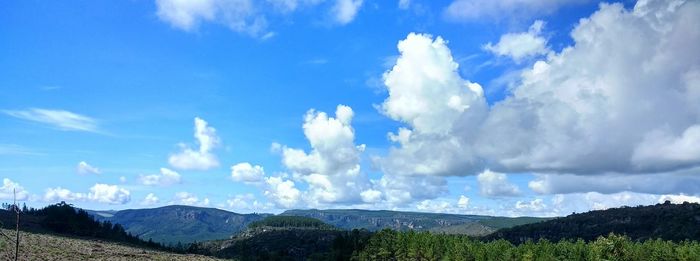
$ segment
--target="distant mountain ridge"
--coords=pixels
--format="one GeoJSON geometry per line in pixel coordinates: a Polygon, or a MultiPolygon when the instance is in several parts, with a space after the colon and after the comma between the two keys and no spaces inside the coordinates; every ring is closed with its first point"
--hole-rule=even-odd
{"type": "MultiPolygon", "coordinates": [[[[196,241],[227,239],[243,230],[251,223],[273,215],[271,214],[241,214],[219,209],[177,205],[171,205],[157,208],[121,210],[117,211],[111,210],[102,211],[88,210],[96,219],[121,224],[129,232],[145,240],[151,239],[156,242],[174,245],[178,243],[186,244],[196,241]]],[[[478,236],[489,234],[501,228],[547,220],[546,218],[533,218],[529,217],[515,218],[434,213],[349,209],[320,210],[314,209],[304,210],[296,209],[283,212],[279,216],[299,216],[315,218],[341,229],[365,229],[372,231],[388,228],[399,230],[413,230],[452,234],[464,234],[478,236]]]]}
{"type": "Polygon", "coordinates": [[[88,212],[99,220],[104,220],[120,224],[125,227],[127,231],[146,240],[151,239],[156,242],[160,242],[165,244],[190,243],[196,241],[223,239],[228,238],[244,229],[252,222],[262,219],[272,214],[241,214],[219,209],[177,205],[171,205],[157,208],[143,209],[132,209],[116,211],[99,211],[89,210],[88,212]]]}
{"type": "Polygon", "coordinates": [[[407,212],[383,210],[339,209],[322,210],[314,209],[302,210],[297,209],[285,211],[279,215],[302,216],[315,218],[342,229],[365,229],[373,231],[389,228],[400,231],[412,230],[454,234],[464,234],[478,236],[489,234],[499,229],[503,228],[549,220],[549,218],[521,217],[512,218],[508,217],[499,217],[476,215],[464,215],[439,213],[407,212]]]}

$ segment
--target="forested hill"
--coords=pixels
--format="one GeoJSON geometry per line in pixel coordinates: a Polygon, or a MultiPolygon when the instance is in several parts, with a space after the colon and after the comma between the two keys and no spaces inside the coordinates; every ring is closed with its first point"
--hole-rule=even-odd
{"type": "Polygon", "coordinates": [[[326,210],[311,209],[307,210],[290,210],[283,212],[281,216],[301,216],[315,218],[342,229],[364,229],[375,231],[387,228],[402,231],[411,230],[453,234],[463,234],[477,236],[485,235],[502,228],[548,220],[550,218],[520,217],[515,218],[472,215],[463,215],[436,213],[408,212],[381,210],[337,209],[326,210]]]}
{"type": "Polygon", "coordinates": [[[554,241],[562,239],[576,239],[580,238],[588,241],[612,233],[625,235],[634,240],[639,241],[658,238],[667,240],[680,241],[688,239],[693,240],[700,240],[700,204],[696,203],[673,204],[667,203],[647,206],[613,208],[571,215],[543,222],[524,225],[503,229],[486,237],[488,239],[498,239],[502,238],[515,243],[525,242],[529,239],[536,240],[542,238],[554,241]]]}
{"type": "Polygon", "coordinates": [[[135,209],[116,211],[88,211],[98,219],[120,224],[124,226],[127,231],[142,238],[151,238],[155,241],[170,245],[190,243],[196,241],[202,241],[228,238],[244,229],[251,223],[263,219],[271,214],[241,214],[213,208],[206,208],[176,205],[147,209],[135,209]]]}

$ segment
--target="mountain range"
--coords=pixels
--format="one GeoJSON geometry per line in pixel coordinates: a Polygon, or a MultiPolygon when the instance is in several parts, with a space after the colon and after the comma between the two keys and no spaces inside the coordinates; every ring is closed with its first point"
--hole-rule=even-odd
{"type": "MultiPolygon", "coordinates": [[[[98,220],[121,224],[129,232],[145,240],[151,239],[156,242],[168,245],[183,244],[208,240],[227,239],[243,230],[251,223],[273,215],[256,213],[248,214],[240,214],[219,209],[176,205],[147,209],[134,209],[115,211],[87,211],[98,220]]],[[[407,230],[428,231],[451,234],[463,234],[477,236],[482,236],[503,228],[549,220],[545,218],[523,217],[514,218],[472,215],[464,215],[378,210],[343,209],[321,210],[310,209],[306,210],[290,210],[283,212],[279,216],[299,216],[315,218],[341,229],[365,229],[371,231],[375,231],[387,228],[403,231],[407,230]]]]}

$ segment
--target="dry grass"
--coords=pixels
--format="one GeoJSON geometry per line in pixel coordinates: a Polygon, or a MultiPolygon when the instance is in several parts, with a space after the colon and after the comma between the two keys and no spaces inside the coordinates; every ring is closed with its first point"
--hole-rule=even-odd
{"type": "MultiPolygon", "coordinates": [[[[97,240],[90,240],[62,237],[50,235],[21,232],[20,255],[20,260],[220,260],[214,258],[197,255],[176,254],[134,247],[116,243],[97,240]]],[[[4,238],[0,238],[0,260],[12,260],[14,257],[14,242],[9,242],[4,238]]],[[[6,230],[1,230],[7,235],[14,238],[15,232],[11,230],[6,230]]]]}

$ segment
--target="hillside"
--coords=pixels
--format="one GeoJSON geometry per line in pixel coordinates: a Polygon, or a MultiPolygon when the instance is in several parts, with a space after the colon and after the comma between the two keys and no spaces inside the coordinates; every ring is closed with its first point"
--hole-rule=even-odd
{"type": "Polygon", "coordinates": [[[116,211],[89,211],[95,218],[120,224],[126,228],[127,232],[146,240],[151,239],[156,242],[175,245],[179,242],[183,244],[199,241],[222,239],[226,239],[244,229],[250,223],[264,218],[270,214],[240,214],[218,209],[176,205],[148,209],[135,209],[116,211]]]}
{"type": "Polygon", "coordinates": [[[371,231],[375,231],[387,228],[402,231],[410,230],[425,231],[429,231],[454,234],[455,233],[471,235],[484,235],[502,228],[543,221],[549,219],[543,218],[524,217],[516,218],[483,216],[475,215],[460,215],[435,213],[407,212],[379,210],[340,209],[326,210],[308,209],[310,210],[288,210],[279,215],[296,216],[302,216],[315,218],[342,229],[366,229],[371,231]]]}
{"type": "Polygon", "coordinates": [[[343,231],[321,221],[313,218],[293,216],[272,216],[262,220],[251,223],[248,228],[230,239],[201,242],[191,246],[188,250],[192,253],[204,254],[224,258],[233,258],[245,260],[347,260],[351,255],[353,250],[358,248],[365,243],[359,242],[361,238],[368,239],[371,234],[367,231],[343,231]]]}
{"type": "Polygon", "coordinates": [[[695,240],[700,240],[700,204],[695,203],[673,204],[668,203],[648,206],[626,207],[595,211],[571,215],[543,222],[530,224],[503,229],[487,237],[487,239],[505,239],[514,243],[520,243],[530,239],[536,240],[542,238],[554,241],[562,239],[575,239],[579,238],[589,241],[610,233],[623,234],[637,241],[660,238],[666,240],[681,241],[686,239],[695,240]]]}
{"type": "MultiPolygon", "coordinates": [[[[75,208],[72,205],[62,202],[57,204],[53,204],[39,209],[23,209],[20,225],[20,230],[25,231],[39,233],[47,233],[65,236],[73,236],[82,237],[113,242],[127,243],[138,246],[164,250],[166,248],[159,244],[149,241],[143,240],[129,233],[119,224],[114,224],[108,221],[97,221],[84,210],[75,208]]],[[[0,210],[0,223],[6,228],[11,229],[15,227],[16,217],[14,210],[14,206],[8,206],[8,210],[0,210]]]]}
{"type": "MultiPolygon", "coordinates": [[[[219,260],[214,258],[199,255],[187,254],[179,254],[157,251],[150,249],[139,248],[124,244],[103,241],[99,240],[64,237],[53,235],[41,234],[25,232],[21,232],[20,254],[19,260],[219,260]]],[[[0,260],[12,260],[14,257],[14,245],[8,243],[5,238],[0,238],[0,260]]],[[[15,232],[11,230],[2,229],[2,233],[14,238],[15,232]]]]}

